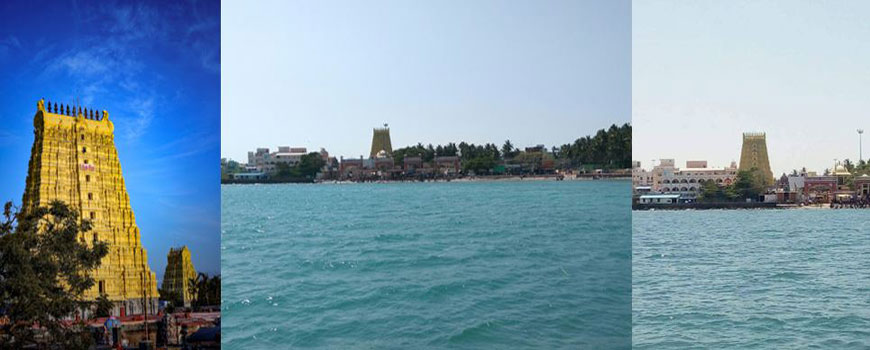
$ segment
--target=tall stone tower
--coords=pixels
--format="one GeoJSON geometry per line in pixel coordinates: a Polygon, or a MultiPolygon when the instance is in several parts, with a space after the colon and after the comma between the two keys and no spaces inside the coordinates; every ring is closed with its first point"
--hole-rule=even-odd
{"type": "Polygon", "coordinates": [[[189,282],[191,279],[195,279],[197,275],[191,260],[191,256],[190,252],[186,246],[177,249],[171,248],[167,258],[167,265],[161,286],[163,290],[176,292],[180,295],[184,306],[189,307],[194,296],[190,287],[189,282]]]}
{"type": "Polygon", "coordinates": [[[156,313],[157,292],[155,275],[148,266],[147,254],[141,243],[140,232],[131,208],[114,142],[113,125],[106,111],[99,112],[91,109],[53,104],[39,100],[34,120],[34,139],[21,210],[27,211],[50,203],[55,200],[63,201],[93,223],[93,228],[81,238],[87,242],[104,241],[109,244],[109,252],[97,270],[91,272],[96,284],[85,293],[85,297],[92,300],[103,294],[116,304],[113,314],[143,314],[146,300],[149,313],[156,313]]]}
{"type": "Polygon", "coordinates": [[[754,168],[758,169],[761,173],[764,181],[764,186],[772,186],[774,180],[769,163],[768,153],[766,145],[766,133],[748,132],[743,134],[743,141],[740,161],[739,170],[750,170],[754,168]]]}
{"type": "Polygon", "coordinates": [[[391,140],[388,125],[385,123],[383,128],[375,128],[373,131],[373,138],[371,146],[370,158],[377,158],[379,152],[384,151],[388,157],[392,155],[392,151],[391,140]]]}

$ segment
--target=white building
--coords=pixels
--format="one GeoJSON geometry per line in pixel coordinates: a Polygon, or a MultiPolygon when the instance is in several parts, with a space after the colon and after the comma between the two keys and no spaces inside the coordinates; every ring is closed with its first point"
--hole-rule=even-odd
{"type": "Polygon", "coordinates": [[[653,173],[641,167],[641,163],[638,161],[632,161],[632,181],[633,187],[635,191],[639,191],[641,187],[647,190],[651,189],[653,181],[653,173]]]}
{"type": "Polygon", "coordinates": [[[278,164],[283,163],[289,166],[294,166],[300,162],[303,155],[307,154],[307,149],[304,147],[299,147],[279,146],[278,152],[270,152],[268,148],[259,148],[254,152],[248,152],[248,167],[252,167],[261,172],[271,173],[276,171],[278,164]]]}
{"type": "Polygon", "coordinates": [[[727,186],[736,180],[738,170],[736,162],[731,162],[730,166],[722,168],[707,168],[707,161],[688,161],[685,169],[676,168],[674,159],[661,159],[658,164],[649,171],[642,169],[633,169],[633,183],[635,188],[650,186],[652,192],[695,195],[700,192],[704,184],[711,181],[720,186],[727,186]]]}
{"type": "Polygon", "coordinates": [[[659,194],[657,195],[641,195],[639,199],[640,203],[645,204],[676,204],[679,202],[680,196],[679,194],[659,194]]]}

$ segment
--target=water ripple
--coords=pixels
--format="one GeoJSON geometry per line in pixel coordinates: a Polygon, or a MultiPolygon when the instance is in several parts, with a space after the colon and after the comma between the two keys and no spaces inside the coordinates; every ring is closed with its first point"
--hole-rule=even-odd
{"type": "Polygon", "coordinates": [[[828,349],[870,349],[870,298],[867,293],[870,281],[870,221],[865,210],[812,211],[796,210],[742,210],[730,211],[633,212],[633,349],[782,349],[811,348],[828,349]]]}
{"type": "Polygon", "coordinates": [[[553,182],[321,185],[222,186],[223,346],[229,349],[266,349],[295,347],[356,349],[453,348],[575,349],[579,348],[630,349],[631,295],[629,182],[553,182]]]}

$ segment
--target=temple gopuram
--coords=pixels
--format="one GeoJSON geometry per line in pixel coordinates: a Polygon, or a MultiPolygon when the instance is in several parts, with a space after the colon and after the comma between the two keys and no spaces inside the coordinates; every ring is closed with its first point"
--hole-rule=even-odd
{"type": "Polygon", "coordinates": [[[743,134],[743,141],[739,166],[738,170],[748,170],[757,169],[762,174],[763,184],[766,188],[773,185],[774,180],[769,161],[768,152],[766,144],[766,134],[757,132],[748,132],[743,134]]]}
{"type": "Polygon", "coordinates": [[[380,158],[392,157],[392,151],[390,132],[388,125],[385,123],[383,128],[374,128],[371,146],[370,157],[371,159],[380,158]]]}
{"type": "Polygon", "coordinates": [[[108,243],[109,252],[103,259],[99,268],[91,272],[96,284],[85,293],[84,297],[92,301],[102,294],[115,303],[113,314],[119,316],[148,313],[156,314],[158,297],[156,279],[148,264],[146,251],[141,244],[141,239],[126,189],[114,140],[114,126],[106,111],[47,103],[39,99],[34,120],[34,138],[21,210],[26,211],[42,206],[47,206],[53,201],[58,200],[64,202],[93,223],[91,231],[82,234],[81,240],[88,242],[104,241],[108,243]]]}
{"type": "Polygon", "coordinates": [[[171,291],[177,293],[181,298],[184,307],[190,307],[194,296],[189,281],[195,279],[197,275],[191,260],[191,254],[187,246],[183,246],[177,249],[171,248],[167,256],[167,266],[163,277],[163,281],[161,287],[164,291],[171,291]]]}

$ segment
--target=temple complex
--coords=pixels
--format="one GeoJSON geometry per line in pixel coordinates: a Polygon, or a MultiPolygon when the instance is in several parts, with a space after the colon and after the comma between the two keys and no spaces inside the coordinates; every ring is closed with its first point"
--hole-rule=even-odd
{"type": "Polygon", "coordinates": [[[185,246],[177,249],[171,248],[167,257],[167,266],[163,277],[162,286],[162,290],[176,292],[181,298],[184,307],[190,307],[194,296],[189,281],[195,279],[197,275],[191,260],[191,255],[189,249],[185,246]]]}
{"type": "Polygon", "coordinates": [[[109,251],[98,268],[92,274],[96,284],[85,293],[85,298],[92,300],[103,294],[116,305],[112,313],[119,316],[130,314],[156,313],[158,293],[155,275],[149,268],[146,251],[141,244],[141,238],[130,203],[114,141],[114,126],[107,111],[47,103],[39,99],[34,120],[34,137],[22,205],[22,211],[28,211],[56,200],[62,201],[81,214],[81,218],[92,221],[92,230],[82,234],[81,240],[88,242],[104,241],[108,243],[109,251]]]}
{"type": "Polygon", "coordinates": [[[766,133],[750,133],[743,133],[743,142],[740,159],[739,170],[746,170],[757,169],[761,172],[764,186],[769,187],[773,185],[774,180],[769,161],[766,143],[766,133]]]}

